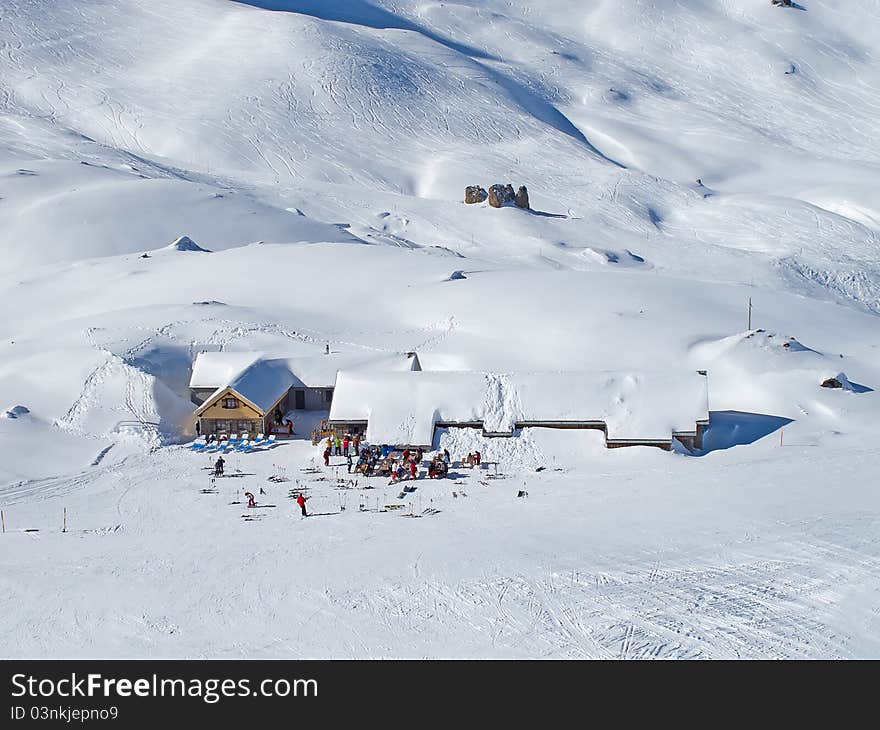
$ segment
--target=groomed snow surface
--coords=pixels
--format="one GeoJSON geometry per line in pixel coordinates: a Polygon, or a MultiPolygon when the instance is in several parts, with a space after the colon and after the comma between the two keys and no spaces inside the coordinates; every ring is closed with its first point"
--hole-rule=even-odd
{"type": "Polygon", "coordinates": [[[880,86],[877,1],[804,0],[803,9],[775,8],[766,0],[522,0],[409,1],[9,0],[0,23],[0,390],[0,653],[8,657],[437,657],[799,658],[880,656],[880,395],[880,86]],[[187,449],[193,427],[189,387],[216,388],[233,381],[266,401],[264,369],[274,372],[272,393],[295,376],[311,387],[327,387],[344,371],[334,406],[368,414],[379,440],[423,436],[444,413],[508,433],[520,420],[606,419],[610,434],[691,428],[707,402],[712,420],[701,449],[606,448],[602,431],[522,428],[505,438],[486,438],[479,429],[437,429],[434,444],[454,457],[448,480],[419,479],[410,493],[379,479],[349,485],[342,456],[328,470],[306,435],[329,412],[296,413],[296,439],[227,457],[226,477],[210,482],[211,456],[187,449]],[[532,211],[462,203],[465,185],[527,184],[532,211]],[[312,517],[301,519],[290,494],[307,489],[312,517]],[[475,449],[484,455],[479,471],[459,462],[475,449]],[[417,352],[423,372],[410,372],[409,352],[417,352]],[[258,509],[246,508],[245,489],[257,495],[258,509]]]}

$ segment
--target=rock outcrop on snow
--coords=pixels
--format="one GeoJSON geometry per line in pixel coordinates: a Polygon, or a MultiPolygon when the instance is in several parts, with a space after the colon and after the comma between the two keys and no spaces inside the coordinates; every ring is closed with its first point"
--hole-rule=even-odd
{"type": "Polygon", "coordinates": [[[488,196],[488,201],[490,206],[497,208],[514,203],[516,194],[511,184],[504,185],[497,183],[489,187],[488,196]]]}
{"type": "Polygon", "coordinates": [[[482,203],[488,199],[489,205],[496,208],[513,205],[523,209],[530,209],[528,191],[526,186],[521,186],[515,191],[511,184],[496,183],[490,186],[488,192],[478,184],[465,187],[465,204],[482,203]]]}
{"type": "Polygon", "coordinates": [[[465,188],[465,192],[464,203],[469,204],[481,203],[486,200],[488,195],[485,189],[478,185],[472,185],[465,188]]]}
{"type": "Polygon", "coordinates": [[[208,250],[201,247],[186,235],[181,236],[166,248],[171,250],[184,251],[209,252],[208,250]]]}
{"type": "Polygon", "coordinates": [[[30,413],[30,410],[26,407],[22,405],[17,405],[8,409],[2,414],[0,414],[0,418],[4,418],[15,419],[19,417],[30,413]]]}
{"type": "Polygon", "coordinates": [[[824,388],[853,390],[852,385],[845,374],[841,372],[835,376],[824,379],[821,383],[820,386],[824,388]]]}

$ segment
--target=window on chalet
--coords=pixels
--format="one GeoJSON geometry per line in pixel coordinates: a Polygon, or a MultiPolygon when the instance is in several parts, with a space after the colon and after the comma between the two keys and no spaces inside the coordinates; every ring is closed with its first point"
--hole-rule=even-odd
{"type": "Polygon", "coordinates": [[[326,389],[328,390],[324,390],[324,402],[326,403],[330,403],[332,402],[333,394],[333,390],[331,389],[326,389]]]}
{"type": "Polygon", "coordinates": [[[223,408],[230,409],[234,409],[238,407],[238,402],[237,398],[233,397],[226,397],[223,401],[223,408]]]}

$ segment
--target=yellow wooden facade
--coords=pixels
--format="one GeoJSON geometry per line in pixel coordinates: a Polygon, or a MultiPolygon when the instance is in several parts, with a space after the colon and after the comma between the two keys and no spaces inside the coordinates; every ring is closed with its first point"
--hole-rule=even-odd
{"type": "Polygon", "coordinates": [[[283,395],[268,410],[264,411],[230,387],[228,387],[210,398],[197,409],[195,415],[199,423],[199,432],[203,435],[242,432],[247,432],[252,436],[268,430],[272,415],[275,409],[288,394],[283,395]],[[227,400],[234,397],[236,404],[234,408],[227,407],[227,400]]]}
{"type": "Polygon", "coordinates": [[[220,393],[214,396],[204,403],[196,412],[196,416],[200,418],[223,419],[233,420],[263,418],[266,414],[257,407],[249,402],[231,388],[227,387],[220,393]],[[225,407],[226,399],[235,398],[238,405],[235,409],[225,407]]]}

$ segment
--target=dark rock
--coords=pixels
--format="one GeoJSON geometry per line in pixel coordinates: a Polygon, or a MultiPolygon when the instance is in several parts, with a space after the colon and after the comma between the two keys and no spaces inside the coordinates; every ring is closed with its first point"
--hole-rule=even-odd
{"type": "Polygon", "coordinates": [[[821,383],[821,387],[826,388],[836,388],[838,389],[843,388],[843,385],[839,379],[831,377],[833,378],[828,378],[821,383]]]}
{"type": "Polygon", "coordinates": [[[530,207],[528,193],[526,186],[520,186],[517,191],[515,197],[514,201],[517,207],[524,209],[529,209],[530,207]]]}
{"type": "Polygon", "coordinates": [[[516,194],[511,184],[504,185],[500,184],[494,184],[489,188],[488,197],[489,205],[496,208],[499,208],[505,205],[509,205],[515,202],[516,194]]]}
{"type": "Polygon", "coordinates": [[[478,185],[473,185],[465,187],[465,195],[464,202],[467,204],[482,203],[487,199],[488,195],[485,189],[478,185]]]}

